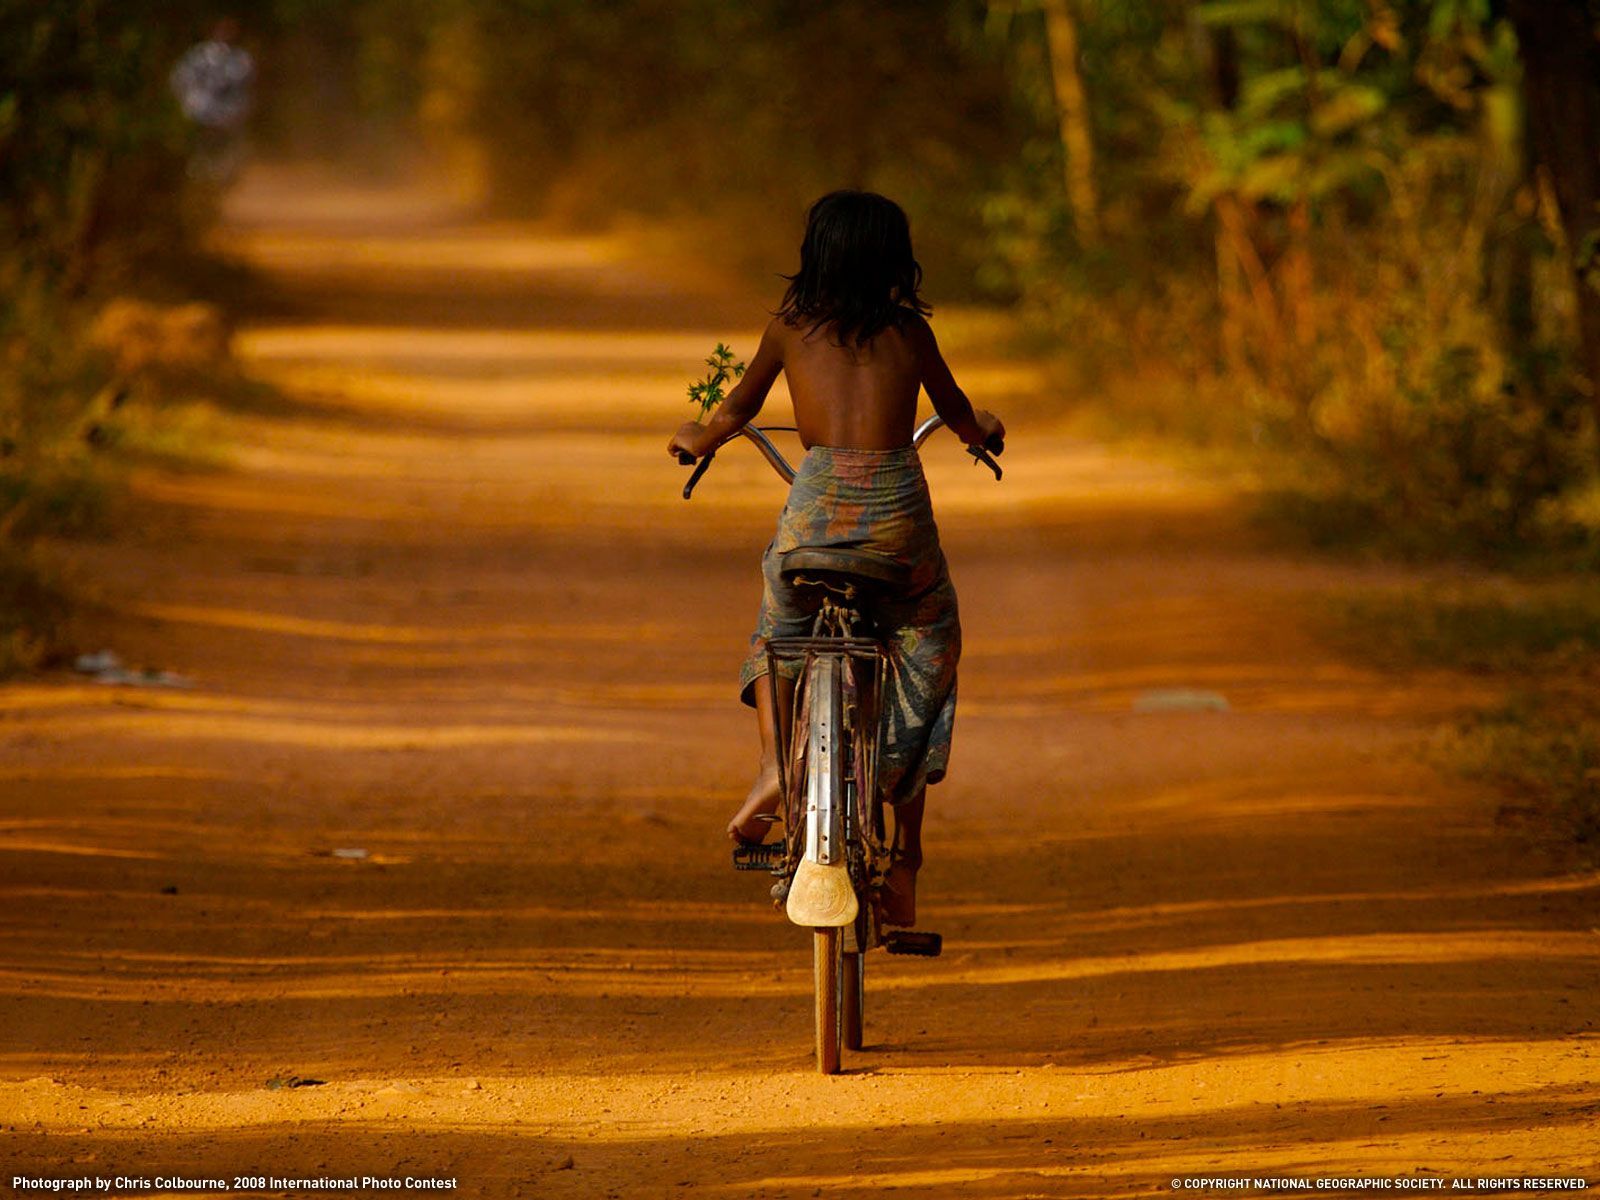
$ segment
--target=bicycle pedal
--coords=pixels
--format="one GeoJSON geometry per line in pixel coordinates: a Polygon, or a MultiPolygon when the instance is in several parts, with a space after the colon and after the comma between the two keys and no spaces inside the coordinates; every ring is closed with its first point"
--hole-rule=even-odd
{"type": "Polygon", "coordinates": [[[912,955],[928,957],[938,957],[942,950],[942,937],[939,933],[903,930],[889,930],[883,936],[883,946],[889,954],[912,955]]]}
{"type": "Polygon", "coordinates": [[[734,869],[744,871],[771,870],[782,865],[786,859],[786,848],[782,842],[768,844],[735,846],[732,852],[732,858],[734,869]]]}

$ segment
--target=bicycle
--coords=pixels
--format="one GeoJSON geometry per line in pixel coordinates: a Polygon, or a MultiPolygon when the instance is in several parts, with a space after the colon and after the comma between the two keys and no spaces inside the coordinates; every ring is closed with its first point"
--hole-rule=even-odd
{"type": "MultiPolygon", "coordinates": [[[[861,1050],[865,1003],[865,953],[880,945],[889,953],[938,957],[943,947],[939,933],[884,928],[876,899],[891,858],[884,809],[890,806],[878,787],[877,760],[882,737],[880,704],[888,652],[872,630],[873,599],[907,584],[905,566],[878,553],[836,547],[798,547],[784,553],[781,570],[814,614],[810,637],[770,639],[766,679],[774,713],[779,713],[778,668],[781,662],[800,663],[790,720],[777,722],[780,808],[769,820],[783,823],[783,838],[770,844],[736,846],[732,852],[735,870],[767,871],[776,878],[770,893],[792,923],[812,930],[817,1067],[825,1075],[839,1071],[842,1048],[861,1050]]],[[[767,435],[796,430],[789,426],[745,427],[741,430],[785,482],[793,482],[796,472],[767,435]]],[[[1002,478],[994,446],[967,446],[967,452],[1002,478]]],[[[945,422],[935,415],[916,428],[912,444],[918,448],[945,422]]],[[[682,494],[687,501],[717,452],[701,457],[682,494]]],[[[697,460],[685,453],[679,461],[687,466],[697,460]]]]}

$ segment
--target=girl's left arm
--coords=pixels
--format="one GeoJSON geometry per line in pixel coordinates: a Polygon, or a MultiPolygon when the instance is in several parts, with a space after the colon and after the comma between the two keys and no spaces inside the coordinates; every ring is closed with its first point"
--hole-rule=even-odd
{"type": "Polygon", "coordinates": [[[673,455],[686,452],[697,458],[703,457],[734,436],[759,413],[783,365],[781,332],[778,328],[778,322],[775,318],[764,332],[756,354],[740,379],[718,406],[708,423],[685,422],[669,441],[668,452],[673,455]]]}

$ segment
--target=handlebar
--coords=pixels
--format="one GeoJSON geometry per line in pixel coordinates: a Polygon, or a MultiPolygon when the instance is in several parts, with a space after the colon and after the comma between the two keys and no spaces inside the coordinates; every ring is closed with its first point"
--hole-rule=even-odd
{"type": "MultiPolygon", "coordinates": [[[[785,482],[792,483],[797,472],[766,434],[770,432],[796,432],[795,427],[773,426],[758,427],[746,425],[738,433],[754,443],[757,449],[785,482]]],[[[1002,469],[994,458],[1004,450],[1003,438],[994,438],[983,445],[968,445],[965,451],[974,458],[974,465],[981,463],[991,468],[997,481],[1002,478],[1002,469]]],[[[679,463],[686,466],[698,463],[682,491],[683,499],[689,500],[695,487],[711,464],[719,446],[698,460],[684,451],[678,455],[679,463]]],[[[932,415],[915,429],[911,445],[918,450],[934,432],[946,424],[939,415],[932,415]]]]}

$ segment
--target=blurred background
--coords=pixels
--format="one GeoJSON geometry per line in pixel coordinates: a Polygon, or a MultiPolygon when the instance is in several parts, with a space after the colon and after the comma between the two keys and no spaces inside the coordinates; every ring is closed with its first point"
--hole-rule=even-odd
{"type": "Polygon", "coordinates": [[[0,907],[6,909],[0,1111],[20,1162],[52,1171],[456,1171],[474,1196],[672,1194],[699,1181],[733,1195],[1063,1195],[1097,1173],[1158,1193],[1179,1173],[1575,1174],[1593,1169],[1600,822],[1600,0],[166,0],[0,0],[0,907]],[[750,353],[817,195],[844,185],[883,190],[908,209],[938,333],[959,380],[1011,430],[999,484],[944,437],[925,457],[966,626],[955,768],[929,807],[925,916],[952,952],[872,966],[873,1055],[841,1090],[811,1077],[811,965],[752,877],[729,872],[723,830],[757,755],[735,687],[781,482],[755,454],[728,450],[686,506],[683,469],[662,452],[714,344],[750,353]]]}
{"type": "MultiPolygon", "coordinates": [[[[197,254],[222,192],[247,160],[321,161],[378,179],[430,177],[467,208],[589,230],[642,221],[719,265],[750,273],[775,295],[810,200],[838,185],[881,189],[909,210],[933,301],[1000,306],[1017,316],[1018,349],[1052,360],[1061,404],[1101,413],[1115,430],[1148,431],[1232,455],[1260,478],[1266,510],[1305,535],[1411,554],[1511,558],[1531,552],[1593,562],[1596,378],[1600,373],[1600,62],[1593,0],[819,0],[734,3],[727,0],[280,0],[248,6],[6,0],[0,22],[5,72],[0,82],[0,531],[14,542],[33,528],[91,520],[93,458],[138,430],[109,418],[104,390],[126,308],[106,317],[108,299],[227,299],[228,270],[197,254]],[[236,111],[208,117],[173,72],[195,45],[217,37],[249,57],[236,111]]],[[[206,342],[203,312],[186,335],[206,342]]]]}

